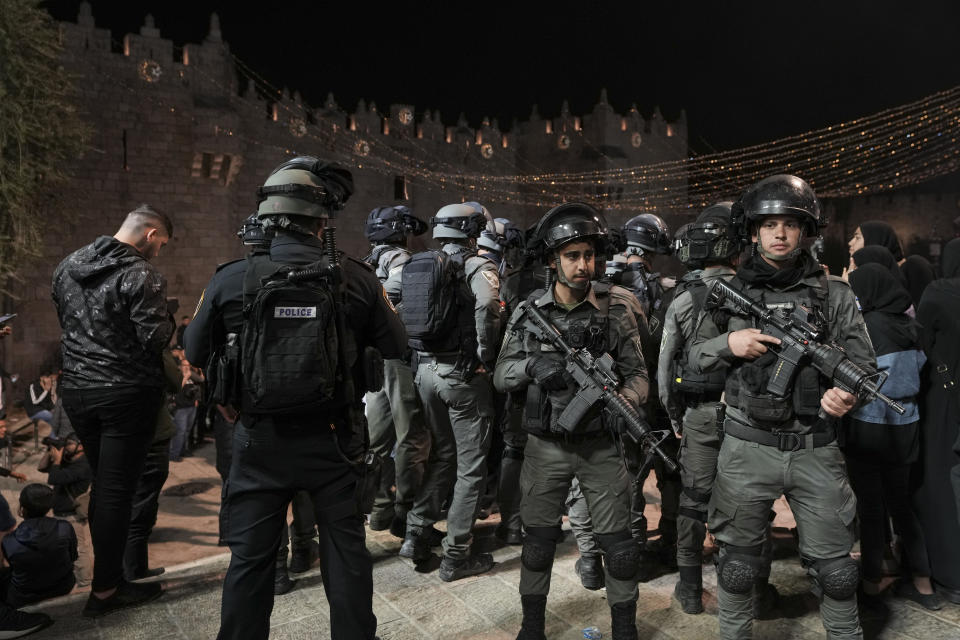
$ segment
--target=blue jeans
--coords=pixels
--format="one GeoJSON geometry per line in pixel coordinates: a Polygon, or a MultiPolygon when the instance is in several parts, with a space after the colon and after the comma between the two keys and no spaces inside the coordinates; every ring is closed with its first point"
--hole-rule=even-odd
{"type": "Polygon", "coordinates": [[[194,421],[196,413],[196,407],[188,407],[175,410],[173,418],[176,428],[176,432],[170,440],[170,453],[169,457],[170,461],[180,461],[182,457],[187,436],[194,421]]]}

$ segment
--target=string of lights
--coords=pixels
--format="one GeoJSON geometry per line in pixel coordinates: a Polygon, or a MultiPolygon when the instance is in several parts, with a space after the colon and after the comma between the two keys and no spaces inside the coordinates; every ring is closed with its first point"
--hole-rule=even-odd
{"type": "MultiPolygon", "coordinates": [[[[399,123],[372,110],[352,116],[338,110],[320,113],[290,98],[233,55],[238,71],[266,98],[277,126],[286,128],[293,137],[271,135],[265,141],[225,125],[216,127],[217,135],[233,136],[245,143],[288,153],[316,152],[347,165],[385,175],[402,175],[414,186],[451,191],[466,199],[542,206],[577,197],[590,199],[608,209],[651,210],[696,210],[716,200],[732,196],[759,179],[777,173],[794,173],[806,179],[822,197],[841,197],[876,193],[912,186],[960,168],[960,145],[956,144],[960,123],[960,87],[955,87],[913,102],[837,124],[749,147],[636,166],[612,166],[624,161],[609,157],[580,126],[557,127],[571,144],[587,148],[598,158],[598,169],[587,171],[540,171],[514,147],[500,141],[482,140],[482,135],[445,130],[444,141],[420,138],[415,123],[398,138],[399,123]]],[[[242,97],[197,65],[190,70],[221,90],[232,102],[249,107],[251,96],[242,97]]]]}

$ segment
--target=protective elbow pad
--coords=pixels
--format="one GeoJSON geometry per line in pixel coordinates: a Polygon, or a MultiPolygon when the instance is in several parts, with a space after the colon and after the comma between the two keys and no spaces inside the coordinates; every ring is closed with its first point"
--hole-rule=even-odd
{"type": "Polygon", "coordinates": [[[726,592],[733,594],[743,594],[752,590],[755,580],[760,574],[761,565],[763,561],[761,554],[762,544],[755,547],[738,547],[731,545],[722,545],[716,563],[718,583],[726,592]]]}
{"type": "Polygon", "coordinates": [[[528,527],[523,542],[521,554],[521,564],[530,571],[541,572],[550,570],[554,560],[557,540],[561,534],[559,527],[555,529],[551,527],[528,527]]]}
{"type": "Polygon", "coordinates": [[[847,600],[855,596],[860,581],[860,572],[858,563],[848,555],[828,560],[815,559],[808,570],[816,581],[824,594],[836,600],[847,600]]]}
{"type": "Polygon", "coordinates": [[[613,534],[597,534],[598,542],[604,552],[604,564],[611,577],[620,580],[628,580],[634,577],[637,573],[640,561],[640,548],[628,530],[613,534]]]}

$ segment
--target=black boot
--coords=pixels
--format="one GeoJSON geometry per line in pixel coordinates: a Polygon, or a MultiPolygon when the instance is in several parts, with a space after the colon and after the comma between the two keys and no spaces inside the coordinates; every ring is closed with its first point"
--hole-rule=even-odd
{"type": "Polygon", "coordinates": [[[599,590],[605,586],[605,576],[600,555],[581,555],[575,565],[575,570],[581,581],[583,588],[590,590],[599,590]]]}
{"type": "Polygon", "coordinates": [[[284,595],[293,589],[296,582],[290,579],[288,572],[285,558],[282,559],[278,557],[276,563],[275,573],[274,592],[275,595],[284,595]]]}
{"type": "Polygon", "coordinates": [[[399,556],[405,558],[413,560],[417,564],[427,561],[431,555],[431,548],[428,540],[423,534],[423,530],[416,527],[407,527],[406,534],[404,541],[399,551],[399,556]]]}
{"type": "Polygon", "coordinates": [[[462,578],[480,574],[490,570],[495,564],[491,554],[485,553],[473,556],[469,556],[465,558],[455,559],[444,556],[440,565],[439,574],[440,579],[446,582],[454,581],[462,578]]]}
{"type": "Polygon", "coordinates": [[[612,640],[638,640],[638,635],[636,624],[636,601],[629,601],[615,604],[611,606],[612,634],[612,640]]]}
{"type": "Polygon", "coordinates": [[[405,538],[406,530],[406,522],[408,509],[399,505],[395,505],[395,515],[390,525],[389,530],[392,536],[402,539],[405,538]]]}
{"type": "Polygon", "coordinates": [[[684,613],[693,615],[701,613],[704,611],[702,600],[702,568],[699,566],[681,566],[679,569],[680,578],[675,588],[674,594],[674,598],[679,602],[684,613]]]}
{"type": "Polygon", "coordinates": [[[302,573],[307,571],[313,567],[318,558],[318,543],[311,540],[307,546],[299,547],[295,547],[292,552],[289,567],[289,573],[302,573]]]}
{"type": "Polygon", "coordinates": [[[516,640],[546,640],[545,631],[545,611],[547,595],[521,595],[521,601],[523,613],[522,624],[516,640]]]}

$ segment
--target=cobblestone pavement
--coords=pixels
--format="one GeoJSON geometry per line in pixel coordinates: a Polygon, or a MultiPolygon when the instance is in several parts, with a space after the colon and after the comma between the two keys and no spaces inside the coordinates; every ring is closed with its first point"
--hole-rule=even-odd
{"type": "MultiPolygon", "coordinates": [[[[151,565],[166,567],[164,596],[148,605],[90,621],[79,616],[88,593],[79,592],[27,608],[48,612],[56,621],[51,628],[29,637],[43,640],[214,639],[219,625],[221,584],[230,556],[216,545],[216,511],[219,499],[218,486],[187,496],[166,495],[162,498],[156,544],[151,545],[151,565]]],[[[396,555],[401,542],[386,532],[368,532],[368,545],[374,558],[374,606],[381,640],[454,639],[506,640],[516,637],[521,615],[518,587],[520,568],[519,547],[498,547],[492,534],[498,522],[496,515],[476,525],[476,549],[492,552],[497,564],[490,573],[446,584],[437,577],[438,558],[421,572],[396,555]]],[[[806,575],[800,565],[789,528],[793,526],[792,516],[782,499],[776,504],[776,555],[771,580],[782,594],[775,619],[755,622],[755,638],[785,640],[822,638],[824,633],[806,575]]],[[[705,557],[704,580],[706,613],[696,616],[684,615],[671,597],[677,574],[666,574],[639,586],[638,617],[639,638],[689,640],[717,638],[716,581],[711,561],[705,557]]],[[[585,591],[572,569],[578,554],[571,535],[558,547],[547,614],[547,637],[563,640],[582,640],[584,627],[596,626],[610,639],[609,611],[603,592],[585,591]]],[[[864,614],[866,638],[936,640],[960,639],[960,606],[948,604],[940,612],[930,612],[907,600],[888,598],[888,611],[864,614]]],[[[329,639],[328,608],[318,568],[299,576],[296,589],[275,599],[271,639],[329,639]]],[[[195,482],[216,484],[218,480],[212,466],[213,446],[200,448],[195,456],[173,466],[168,488],[195,482]]],[[[648,496],[647,518],[653,528],[659,521],[659,500],[652,477],[645,488],[648,496]]],[[[30,440],[14,461],[36,481],[44,481],[30,467],[36,464],[30,440]]],[[[19,487],[8,479],[1,479],[0,487],[15,509],[19,487]]]]}

